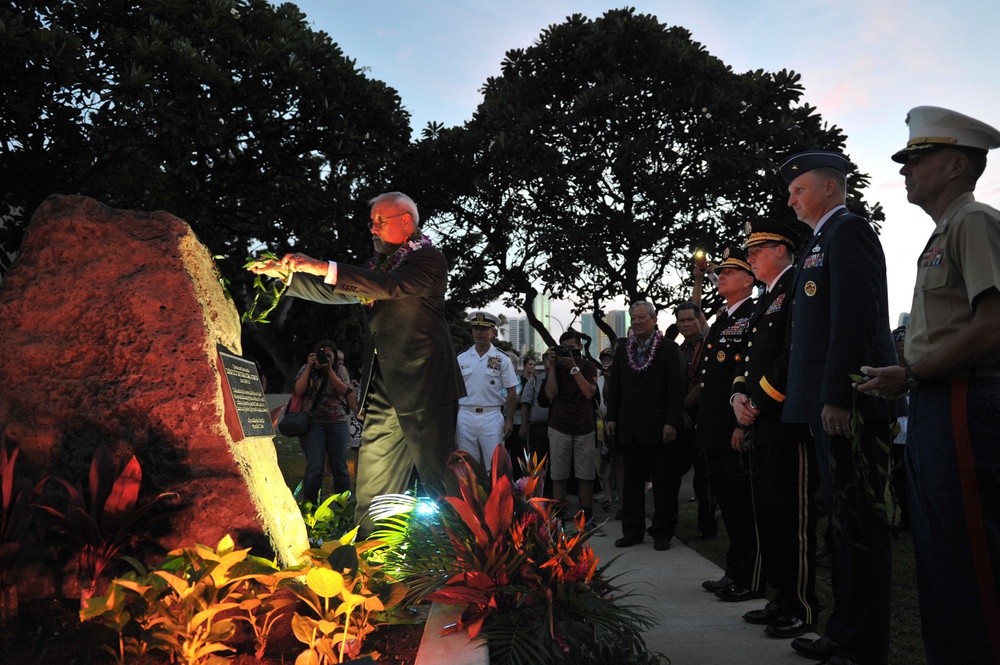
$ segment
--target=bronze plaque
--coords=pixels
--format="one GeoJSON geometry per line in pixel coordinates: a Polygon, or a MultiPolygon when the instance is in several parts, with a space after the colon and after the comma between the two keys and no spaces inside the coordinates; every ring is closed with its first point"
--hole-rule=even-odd
{"type": "Polygon", "coordinates": [[[271,422],[271,418],[261,382],[255,363],[232,354],[220,345],[218,351],[220,368],[225,379],[222,384],[226,400],[226,423],[234,440],[252,437],[271,437],[275,435],[271,422]]]}

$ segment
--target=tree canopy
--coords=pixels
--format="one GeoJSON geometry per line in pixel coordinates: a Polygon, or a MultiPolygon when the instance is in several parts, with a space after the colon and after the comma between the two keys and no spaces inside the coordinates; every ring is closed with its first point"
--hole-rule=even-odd
{"type": "MultiPolygon", "coordinates": [[[[745,221],[761,216],[795,219],[785,204],[787,194],[774,166],[781,157],[801,149],[844,149],[845,137],[839,128],[826,126],[813,107],[803,102],[800,76],[791,71],[736,73],[694,40],[686,29],[662,24],[654,17],[628,9],[610,11],[594,21],[577,14],[543,32],[532,47],[507,52],[501,75],[485,82],[483,102],[463,129],[430,128],[416,149],[437,182],[450,175],[456,200],[450,205],[441,201],[439,224],[466,249],[459,256],[464,267],[487,277],[472,299],[501,297],[529,313],[536,288],[572,302],[577,312],[592,311],[600,321],[602,305],[619,296],[630,302],[645,298],[662,307],[689,298],[691,259],[696,248],[718,258],[725,246],[741,244],[745,221]]],[[[858,194],[868,177],[856,173],[850,181],[855,207],[880,220],[882,211],[868,207],[858,194]]]]}
{"type": "MultiPolygon", "coordinates": [[[[9,220],[2,232],[0,248],[17,249],[29,217],[45,197],[54,193],[85,194],[117,209],[164,209],[186,220],[220,260],[242,309],[246,309],[248,276],[239,266],[252,251],[263,246],[279,253],[289,248],[339,260],[358,261],[370,251],[365,200],[385,189],[396,156],[409,145],[409,117],[395,91],[370,77],[326,33],[310,29],[305,15],[293,4],[272,5],[262,0],[15,0],[0,9],[0,71],[6,90],[0,104],[0,177],[3,213],[9,220]]],[[[258,343],[272,347],[267,354],[296,356],[300,362],[315,336],[330,336],[348,313],[302,302],[281,311],[292,334],[276,338],[274,329],[256,330],[258,343]]],[[[360,337],[357,319],[344,333],[360,337]]]]}
{"type": "MultiPolygon", "coordinates": [[[[427,126],[418,142],[410,143],[409,116],[394,90],[367,75],[325,32],[313,30],[297,6],[256,0],[14,0],[0,8],[0,73],[6,85],[0,104],[0,250],[16,251],[31,212],[51,193],[85,194],[119,209],[164,209],[186,220],[217,256],[241,311],[250,304],[250,276],[240,268],[245,257],[264,247],[279,254],[292,249],[357,265],[371,252],[365,200],[384,190],[404,190],[418,202],[425,223],[441,232],[443,250],[452,264],[448,308],[457,340],[464,341],[464,304],[483,305],[499,299],[530,314],[538,290],[571,301],[577,313],[592,311],[600,326],[603,306],[614,299],[650,299],[661,308],[687,298],[692,251],[704,248],[716,259],[724,246],[739,244],[745,221],[763,215],[793,219],[774,165],[782,157],[801,148],[843,149],[846,137],[804,101],[800,76],[790,71],[735,73],[682,29],[626,8],[592,20],[578,14],[543,31],[533,46],[507,52],[500,75],[485,81],[481,106],[463,127],[427,126]]],[[[290,300],[281,303],[270,326],[247,325],[244,351],[279,369],[271,378],[292,374],[314,341],[325,336],[343,340],[350,357],[361,353],[361,311],[290,300]]],[[[863,201],[864,173],[850,178],[851,208],[880,221],[882,210],[863,201]]],[[[0,275],[8,266],[0,252],[0,275]]]]}

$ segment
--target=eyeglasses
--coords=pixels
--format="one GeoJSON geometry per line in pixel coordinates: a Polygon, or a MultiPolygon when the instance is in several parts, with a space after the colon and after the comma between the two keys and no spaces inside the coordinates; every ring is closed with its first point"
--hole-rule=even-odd
{"type": "Polygon", "coordinates": [[[370,220],[369,225],[370,230],[374,230],[379,229],[383,226],[386,220],[390,219],[404,215],[409,214],[408,212],[403,212],[393,215],[384,217],[380,216],[376,216],[370,220]]]}
{"type": "Polygon", "coordinates": [[[755,256],[759,254],[763,249],[777,247],[779,243],[767,243],[752,247],[748,249],[748,255],[755,256]]]}

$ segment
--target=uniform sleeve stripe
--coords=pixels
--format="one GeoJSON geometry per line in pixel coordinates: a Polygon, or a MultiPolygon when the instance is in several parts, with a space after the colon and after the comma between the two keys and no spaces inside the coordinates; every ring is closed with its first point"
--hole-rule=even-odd
{"type": "Polygon", "coordinates": [[[785,394],[776,389],[767,381],[766,377],[762,377],[760,381],[760,385],[767,395],[776,401],[780,403],[785,400],[785,394]]]}

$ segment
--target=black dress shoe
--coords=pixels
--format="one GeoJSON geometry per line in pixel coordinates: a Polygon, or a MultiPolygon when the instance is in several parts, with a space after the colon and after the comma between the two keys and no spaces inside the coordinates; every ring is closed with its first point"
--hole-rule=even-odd
{"type": "Polygon", "coordinates": [[[769,625],[779,617],[780,611],[776,602],[769,602],[763,609],[746,612],[742,618],[749,623],[760,625],[769,625]]]}
{"type": "Polygon", "coordinates": [[[638,539],[627,537],[623,537],[615,540],[615,546],[620,548],[624,548],[643,543],[643,539],[638,539]]]}
{"type": "Polygon", "coordinates": [[[838,647],[837,643],[825,636],[814,640],[800,637],[792,640],[791,645],[794,650],[803,655],[817,661],[824,661],[829,659],[836,654],[838,647]]]}
{"type": "Polygon", "coordinates": [[[731,578],[726,576],[716,581],[706,581],[702,583],[702,587],[706,590],[714,593],[719,590],[727,587],[734,582],[731,578]]]}
{"type": "Polygon", "coordinates": [[[654,537],[654,549],[660,551],[669,550],[671,545],[671,539],[664,536],[654,537]]]}
{"type": "Polygon", "coordinates": [[[763,590],[756,591],[743,588],[734,582],[727,587],[717,590],[714,594],[721,600],[731,602],[737,602],[741,601],[765,598],[767,593],[763,590]]]}
{"type": "Polygon", "coordinates": [[[806,623],[797,617],[786,615],[778,617],[768,625],[765,631],[771,637],[782,639],[796,638],[805,633],[813,630],[815,626],[806,623]]]}

